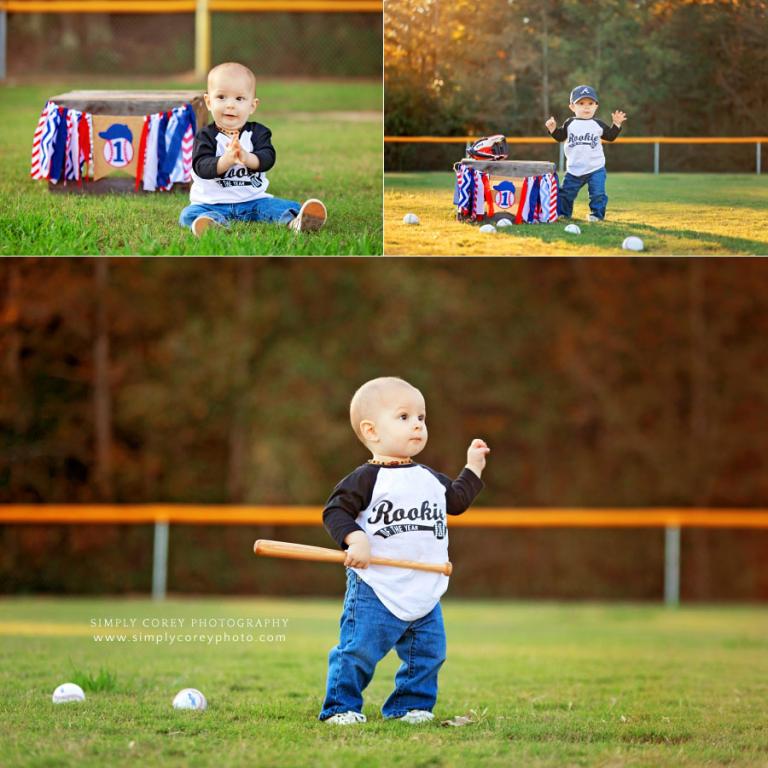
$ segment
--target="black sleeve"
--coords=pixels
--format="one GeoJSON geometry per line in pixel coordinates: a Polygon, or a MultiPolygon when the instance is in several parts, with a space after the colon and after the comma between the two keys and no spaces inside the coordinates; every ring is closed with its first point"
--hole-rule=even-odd
{"type": "Polygon", "coordinates": [[[567,140],[567,128],[573,118],[567,118],[563,125],[550,132],[551,137],[556,141],[561,142],[567,140]]]}
{"type": "Polygon", "coordinates": [[[480,478],[468,467],[464,467],[458,477],[454,481],[446,475],[430,470],[446,488],[446,511],[448,515],[459,515],[467,510],[484,486],[480,478]]]}
{"type": "Polygon", "coordinates": [[[252,152],[259,158],[260,164],[258,172],[266,172],[274,166],[276,159],[276,152],[271,142],[271,131],[265,126],[255,122],[252,126],[252,143],[253,147],[252,152]]]}
{"type": "Polygon", "coordinates": [[[611,142],[615,140],[618,136],[622,128],[613,124],[609,126],[603,122],[598,120],[597,123],[602,127],[603,131],[602,139],[606,141],[611,142]]]}
{"type": "Polygon", "coordinates": [[[218,177],[217,168],[218,159],[216,155],[217,147],[215,134],[209,125],[199,131],[196,136],[194,141],[192,166],[196,175],[203,179],[212,179],[218,177]]]}
{"type": "Polygon", "coordinates": [[[343,550],[349,546],[343,542],[345,538],[351,532],[362,530],[355,521],[359,513],[369,505],[379,467],[375,465],[365,464],[346,477],[335,487],[328,500],[323,511],[323,524],[329,534],[343,550]]]}

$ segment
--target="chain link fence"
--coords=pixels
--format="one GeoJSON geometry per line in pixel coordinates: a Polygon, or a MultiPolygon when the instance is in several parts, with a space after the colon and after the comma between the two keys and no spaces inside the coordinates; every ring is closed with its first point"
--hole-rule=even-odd
{"type": "MultiPolygon", "coordinates": [[[[8,73],[11,77],[24,75],[83,74],[106,76],[166,76],[194,70],[194,14],[65,14],[10,14],[8,21],[8,73]]],[[[243,13],[212,13],[212,61],[237,60],[246,63],[259,75],[290,76],[380,78],[382,71],[382,17],[376,13],[243,13]]]]}

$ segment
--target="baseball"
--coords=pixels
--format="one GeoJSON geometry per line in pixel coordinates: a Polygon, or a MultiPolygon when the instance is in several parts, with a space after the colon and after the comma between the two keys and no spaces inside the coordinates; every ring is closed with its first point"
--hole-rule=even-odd
{"type": "Polygon", "coordinates": [[[196,689],[192,688],[185,688],[177,693],[173,700],[173,708],[180,709],[205,710],[207,707],[207,700],[203,693],[196,689]]]}
{"type": "Polygon", "coordinates": [[[508,218],[502,218],[496,222],[496,226],[499,228],[513,226],[513,222],[508,218]]]}
{"type": "Polygon", "coordinates": [[[634,236],[629,236],[623,240],[622,244],[622,248],[626,250],[636,251],[640,251],[644,250],[644,244],[641,238],[634,236]]]}
{"type": "Polygon", "coordinates": [[[72,683],[65,683],[58,686],[54,691],[52,695],[52,702],[56,704],[85,700],[85,693],[79,685],[72,683]]]}
{"type": "Polygon", "coordinates": [[[414,213],[408,212],[403,218],[403,222],[408,225],[418,225],[420,222],[419,217],[414,213]]]}
{"type": "Polygon", "coordinates": [[[579,235],[581,231],[578,225],[573,223],[565,226],[564,231],[572,234],[579,235]]]}
{"type": "Polygon", "coordinates": [[[479,228],[479,232],[488,234],[492,233],[496,233],[496,228],[491,224],[484,224],[479,228]]]}

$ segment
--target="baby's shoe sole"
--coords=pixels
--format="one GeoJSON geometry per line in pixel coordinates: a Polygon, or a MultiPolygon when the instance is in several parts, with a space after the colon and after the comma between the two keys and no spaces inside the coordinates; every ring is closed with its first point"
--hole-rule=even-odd
{"type": "Polygon", "coordinates": [[[325,205],[319,199],[308,199],[302,206],[296,218],[291,222],[289,226],[297,231],[308,232],[318,231],[325,224],[327,217],[327,211],[325,205]]]}
{"type": "Polygon", "coordinates": [[[201,215],[194,220],[191,226],[193,234],[197,237],[201,237],[208,228],[221,226],[210,216],[201,215]]]}

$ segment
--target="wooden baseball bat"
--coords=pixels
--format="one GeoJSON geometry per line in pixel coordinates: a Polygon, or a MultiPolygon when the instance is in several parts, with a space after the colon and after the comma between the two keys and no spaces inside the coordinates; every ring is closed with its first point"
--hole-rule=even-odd
{"type": "MultiPolygon", "coordinates": [[[[325,562],[343,563],[346,558],[346,553],[335,549],[270,540],[257,540],[254,544],[254,554],[259,555],[281,558],[325,562]]],[[[426,563],[415,561],[372,557],[370,563],[379,565],[434,572],[450,575],[453,571],[451,562],[439,563],[426,563]]]]}

